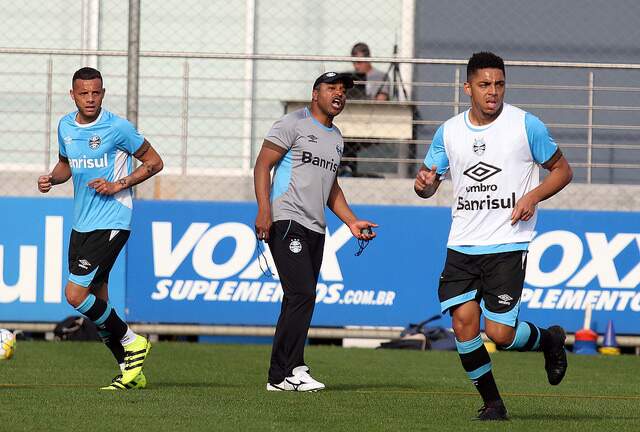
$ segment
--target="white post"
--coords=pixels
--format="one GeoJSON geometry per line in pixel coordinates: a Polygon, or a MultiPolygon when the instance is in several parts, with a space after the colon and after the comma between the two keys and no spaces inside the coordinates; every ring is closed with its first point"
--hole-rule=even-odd
{"type": "Polygon", "coordinates": [[[51,153],[52,113],[52,96],[53,92],[52,88],[53,74],[53,61],[51,57],[49,57],[47,67],[47,88],[46,93],[45,116],[45,158],[44,171],[48,172],[51,168],[51,158],[50,151],[51,153]]]}
{"type": "MultiPolygon", "coordinates": [[[[82,0],[81,47],[84,50],[98,50],[99,46],[99,34],[100,12],[100,7],[99,0],[82,0]]],[[[82,65],[92,67],[98,69],[98,57],[95,55],[82,55],[82,65]]]]}
{"type": "MultiPolygon", "coordinates": [[[[401,42],[398,55],[405,58],[413,58],[414,54],[415,0],[402,0],[401,23],[401,42]]],[[[398,65],[401,82],[394,82],[393,84],[398,90],[398,100],[412,99],[413,64],[409,63],[402,63],[398,65]],[[406,99],[403,90],[397,86],[402,86],[407,92],[406,99]]],[[[398,162],[398,176],[404,178],[409,176],[409,162],[398,162]]],[[[398,159],[408,159],[410,155],[409,143],[405,145],[400,145],[398,149],[398,159]]]]}
{"type": "Polygon", "coordinates": [[[587,184],[592,184],[592,173],[593,129],[593,116],[594,94],[594,73],[589,71],[588,86],[588,117],[587,121],[588,125],[587,132],[587,184]]]}
{"type": "Polygon", "coordinates": [[[187,175],[188,144],[189,116],[189,64],[186,58],[183,65],[183,81],[181,127],[181,175],[187,175]]]}
{"type": "MultiPolygon", "coordinates": [[[[244,87],[243,122],[242,170],[248,173],[251,167],[253,156],[253,117],[254,93],[255,87],[254,83],[255,77],[255,60],[248,58],[245,62],[244,87]]],[[[256,0],[246,0],[245,5],[246,14],[245,21],[245,26],[246,30],[245,37],[245,54],[254,54],[255,48],[255,30],[256,8],[256,0]]]]}
{"type": "Polygon", "coordinates": [[[460,68],[456,68],[455,70],[454,85],[454,116],[459,114],[460,110],[460,68]]]}
{"type": "Polygon", "coordinates": [[[592,304],[588,302],[585,306],[585,313],[584,318],[583,329],[590,329],[592,310],[592,304]]]}
{"type": "MultiPolygon", "coordinates": [[[[399,50],[400,57],[413,58],[415,54],[414,54],[415,8],[415,0],[402,0],[402,16],[401,20],[402,24],[401,39],[401,45],[399,50]]],[[[399,65],[401,77],[405,83],[408,98],[412,99],[412,90],[413,64],[409,63],[403,63],[399,65]]],[[[400,91],[399,99],[403,99],[404,95],[400,91]]]]}

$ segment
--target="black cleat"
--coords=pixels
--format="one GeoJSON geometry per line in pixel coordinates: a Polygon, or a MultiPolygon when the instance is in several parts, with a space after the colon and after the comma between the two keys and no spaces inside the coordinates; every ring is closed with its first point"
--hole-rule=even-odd
{"type": "Polygon", "coordinates": [[[566,353],[564,346],[566,335],[564,329],[559,326],[552,326],[547,329],[551,336],[549,346],[543,351],[545,360],[545,369],[547,373],[548,380],[551,385],[558,385],[564,377],[568,366],[566,353]]]}
{"type": "Polygon", "coordinates": [[[478,416],[473,420],[486,421],[504,421],[509,420],[506,408],[503,403],[501,399],[497,401],[488,403],[481,407],[478,411],[478,416]]]}

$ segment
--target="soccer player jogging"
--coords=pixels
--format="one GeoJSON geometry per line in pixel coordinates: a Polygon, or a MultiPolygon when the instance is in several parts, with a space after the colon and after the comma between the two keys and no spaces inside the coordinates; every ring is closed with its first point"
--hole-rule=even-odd
{"type": "Polygon", "coordinates": [[[325,385],[312,378],[304,359],[304,347],[315,305],[317,280],[321,266],[325,234],[325,204],[351,229],[352,235],[359,239],[369,240],[376,236],[370,228],[378,226],[371,222],[357,219],[348,204],[336,178],[344,146],[341,132],[333,123],[334,117],[341,113],[346,103],[346,90],[353,87],[351,75],[328,72],[315,79],[310,106],[290,113],[275,122],[265,139],[254,168],[254,184],[258,207],[255,228],[258,239],[267,241],[279,275],[284,295],[274,338],[267,387],[268,391],[315,391],[324,389],[325,385]],[[275,166],[273,181],[270,190],[270,171],[275,166]]]}
{"type": "Polygon", "coordinates": [[[503,60],[493,53],[479,52],[469,59],[464,89],[471,102],[470,109],[450,119],[438,128],[424,162],[415,180],[414,190],[422,198],[431,197],[436,191],[444,174],[450,172],[453,185],[452,223],[448,241],[446,262],[440,278],[438,293],[442,312],[450,311],[459,354],[463,367],[481,395],[484,405],[479,411],[478,420],[506,420],[507,413],[492,374],[490,358],[480,336],[480,316],[484,314],[486,335],[504,350],[543,351],[549,384],[560,384],[568,367],[564,348],[565,332],[559,325],[544,329],[528,322],[518,320],[520,301],[525,275],[527,248],[534,235],[537,204],[557,193],[572,180],[572,170],[543,123],[533,115],[503,102],[505,91],[505,70],[503,60]],[[549,174],[540,184],[538,164],[548,170],[549,174]]]}
{"type": "Polygon", "coordinates": [[[122,371],[105,389],[121,389],[144,388],[147,381],[141,369],[151,346],[147,339],[133,332],[118,315],[109,301],[108,290],[109,273],[116,259],[129,237],[132,212],[132,187],[158,173],[163,167],[162,159],[145,138],[139,134],[131,123],[102,108],[105,91],[101,74],[98,70],[86,67],[74,72],[70,94],[78,110],[63,116],[58,125],[59,159],[51,173],[38,177],[38,189],[45,194],[55,185],[63,183],[72,177],[74,189],[74,221],[69,243],[69,279],[65,288],[66,298],[69,304],[96,324],[102,339],[112,352],[122,371]],[[133,171],[131,155],[135,156],[142,164],[133,171]]]}

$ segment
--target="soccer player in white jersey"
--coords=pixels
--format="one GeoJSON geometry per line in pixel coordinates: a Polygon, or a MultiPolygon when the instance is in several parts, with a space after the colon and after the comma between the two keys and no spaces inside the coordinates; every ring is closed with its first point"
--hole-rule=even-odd
{"type": "Polygon", "coordinates": [[[333,123],[333,119],[342,112],[346,103],[346,90],[354,86],[350,74],[326,72],[314,81],[310,106],[290,113],[275,122],[265,139],[255,164],[254,181],[258,210],[255,227],[258,239],[267,241],[276,266],[284,294],[273,343],[267,386],[267,391],[316,391],[324,389],[325,385],[312,377],[304,359],[304,347],[315,304],[317,282],[323,255],[326,224],[325,217],[325,206],[329,207],[350,229],[354,237],[364,240],[371,240],[376,235],[370,229],[378,225],[368,221],[358,219],[351,210],[337,181],[336,175],[345,144],[340,131],[333,123]],[[270,171],[275,167],[273,182],[270,181],[270,171]]]}
{"type": "Polygon", "coordinates": [[[467,64],[467,80],[464,85],[465,92],[470,98],[470,109],[446,121],[435,133],[432,144],[415,179],[414,190],[422,198],[432,197],[446,172],[450,172],[453,185],[452,223],[447,246],[447,259],[440,279],[438,292],[442,311],[451,313],[459,354],[463,367],[479,392],[484,402],[477,420],[506,420],[507,412],[492,375],[490,358],[480,336],[480,316],[484,315],[484,327],[487,336],[503,349],[523,351],[543,351],[549,384],[558,385],[563,378],[568,367],[564,347],[565,331],[557,325],[546,329],[518,319],[520,300],[525,276],[527,248],[534,235],[537,204],[557,193],[572,180],[572,170],[543,123],[533,115],[503,102],[505,91],[505,71],[503,59],[492,53],[480,52],[473,55],[467,64]],[[548,170],[549,174],[540,184],[538,164],[548,170]]]}
{"type": "Polygon", "coordinates": [[[132,187],[158,173],[163,167],[162,158],[130,122],[102,108],[105,91],[101,74],[97,69],[85,67],[74,72],[70,94],[78,110],[63,116],[58,125],[59,160],[51,172],[38,178],[38,189],[45,194],[55,185],[63,183],[72,177],[74,189],[74,221],[69,243],[69,278],[64,292],[68,303],[96,324],[102,339],[112,352],[122,371],[104,389],[114,390],[140,388],[146,387],[146,379],[141,370],[150,348],[150,343],[143,336],[135,334],[118,315],[109,301],[108,290],[109,273],[130,234],[132,209],[132,187]],[[131,154],[142,164],[133,171],[131,154]]]}

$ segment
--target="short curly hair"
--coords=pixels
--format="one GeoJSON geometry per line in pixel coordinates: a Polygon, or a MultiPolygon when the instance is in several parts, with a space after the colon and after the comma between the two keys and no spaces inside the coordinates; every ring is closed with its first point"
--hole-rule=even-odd
{"type": "Polygon", "coordinates": [[[477,52],[472,55],[468,62],[467,67],[467,81],[469,81],[473,74],[479,69],[492,68],[500,69],[506,76],[504,62],[502,58],[491,52],[477,52]]]}

